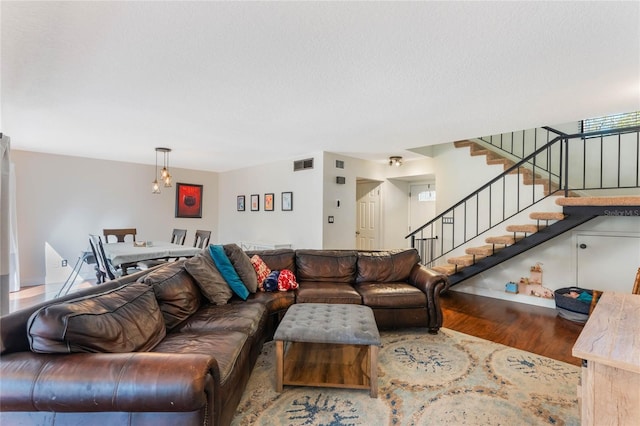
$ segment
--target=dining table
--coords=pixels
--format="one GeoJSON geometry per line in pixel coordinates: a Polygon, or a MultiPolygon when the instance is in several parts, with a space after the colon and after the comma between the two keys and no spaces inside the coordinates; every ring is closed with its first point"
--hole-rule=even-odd
{"type": "Polygon", "coordinates": [[[123,275],[127,275],[127,269],[136,265],[138,261],[188,257],[192,257],[202,251],[201,248],[186,246],[164,241],[141,242],[120,242],[103,244],[105,254],[111,264],[121,269],[123,275]]]}

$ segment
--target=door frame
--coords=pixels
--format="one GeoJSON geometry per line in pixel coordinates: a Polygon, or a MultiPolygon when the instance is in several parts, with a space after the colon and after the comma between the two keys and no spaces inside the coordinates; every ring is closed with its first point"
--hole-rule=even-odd
{"type": "MultiPolygon", "coordinates": [[[[435,180],[419,180],[417,181],[409,181],[407,188],[407,204],[408,202],[407,211],[407,233],[413,232],[413,229],[410,229],[412,224],[411,197],[413,193],[412,191],[412,187],[422,185],[433,185],[437,193],[435,180]]],[[[437,204],[436,207],[436,216],[437,214],[437,204]]]]}
{"type": "Polygon", "coordinates": [[[383,205],[384,201],[384,195],[383,186],[386,181],[382,181],[374,179],[358,178],[356,181],[356,189],[355,194],[356,198],[355,202],[356,206],[356,228],[354,232],[355,245],[356,249],[358,245],[358,237],[356,233],[358,230],[359,213],[358,208],[358,185],[363,184],[369,184],[378,183],[376,187],[379,192],[378,196],[377,211],[376,210],[377,217],[376,238],[378,249],[385,246],[383,239],[384,234],[383,230],[384,224],[384,220],[383,215],[384,209],[383,205]]]}

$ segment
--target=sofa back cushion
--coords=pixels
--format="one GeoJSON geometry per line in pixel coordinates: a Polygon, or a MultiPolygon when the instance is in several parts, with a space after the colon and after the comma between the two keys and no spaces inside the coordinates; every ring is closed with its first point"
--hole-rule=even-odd
{"type": "Polygon", "coordinates": [[[209,253],[208,246],[197,255],[185,261],[184,266],[187,272],[194,278],[202,293],[211,303],[218,305],[225,305],[233,295],[233,292],[222,275],[221,275],[209,253]]]}
{"type": "Polygon", "coordinates": [[[185,259],[174,262],[170,262],[163,266],[153,270],[140,279],[141,281],[153,287],[154,292],[164,319],[167,330],[170,330],[197,311],[201,304],[201,293],[193,278],[184,268],[185,259]]]}
{"type": "Polygon", "coordinates": [[[125,352],[148,351],[158,344],[166,335],[165,324],[152,287],[142,282],[134,282],[104,292],[62,302],[55,302],[34,312],[28,321],[27,328],[31,351],[45,353],[98,352],[125,352]]]}
{"type": "Polygon", "coordinates": [[[296,273],[296,252],[291,249],[276,249],[272,250],[254,250],[245,252],[250,258],[254,255],[258,255],[264,262],[270,270],[283,270],[287,269],[295,273],[296,273]]]}
{"type": "Polygon", "coordinates": [[[418,263],[420,259],[417,250],[412,248],[377,252],[358,252],[356,283],[369,282],[403,282],[407,280],[413,267],[418,263]]]}
{"type": "Polygon", "coordinates": [[[350,250],[296,250],[296,275],[299,282],[306,281],[354,283],[356,275],[357,252],[350,250]]]}
{"type": "Polygon", "coordinates": [[[249,292],[254,293],[257,291],[258,285],[257,276],[249,256],[236,244],[225,244],[223,247],[225,253],[231,262],[236,272],[249,292]]]}
{"type": "Polygon", "coordinates": [[[246,300],[250,293],[242,281],[230,260],[224,250],[223,246],[219,245],[213,245],[209,245],[209,252],[218,270],[234,293],[243,300],[246,300]]]}

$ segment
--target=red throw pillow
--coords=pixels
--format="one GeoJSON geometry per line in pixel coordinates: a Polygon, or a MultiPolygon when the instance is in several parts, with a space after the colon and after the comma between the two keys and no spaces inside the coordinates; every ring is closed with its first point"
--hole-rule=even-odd
{"type": "Polygon", "coordinates": [[[298,284],[296,281],[295,276],[292,271],[286,269],[281,271],[278,280],[278,291],[284,291],[293,290],[298,288],[298,284]]]}
{"type": "Polygon", "coordinates": [[[261,291],[265,291],[263,284],[266,278],[267,278],[271,271],[264,261],[257,255],[253,255],[250,260],[256,272],[257,276],[258,289],[261,291]]]}

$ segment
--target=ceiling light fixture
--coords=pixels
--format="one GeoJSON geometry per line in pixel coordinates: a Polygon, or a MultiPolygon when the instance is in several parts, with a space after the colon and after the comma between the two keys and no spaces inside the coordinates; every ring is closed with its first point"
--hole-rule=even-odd
{"type": "Polygon", "coordinates": [[[398,167],[402,165],[403,163],[403,158],[400,156],[392,156],[390,157],[389,158],[389,166],[394,166],[398,167]]]}
{"type": "Polygon", "coordinates": [[[154,180],[152,183],[152,194],[158,194],[161,192],[160,190],[158,178],[158,152],[161,152],[163,155],[163,167],[160,174],[160,179],[163,183],[165,187],[171,187],[171,180],[172,178],[169,172],[168,165],[168,155],[172,150],[168,148],[159,147],[155,148],[156,154],[155,171],[154,180]]]}

